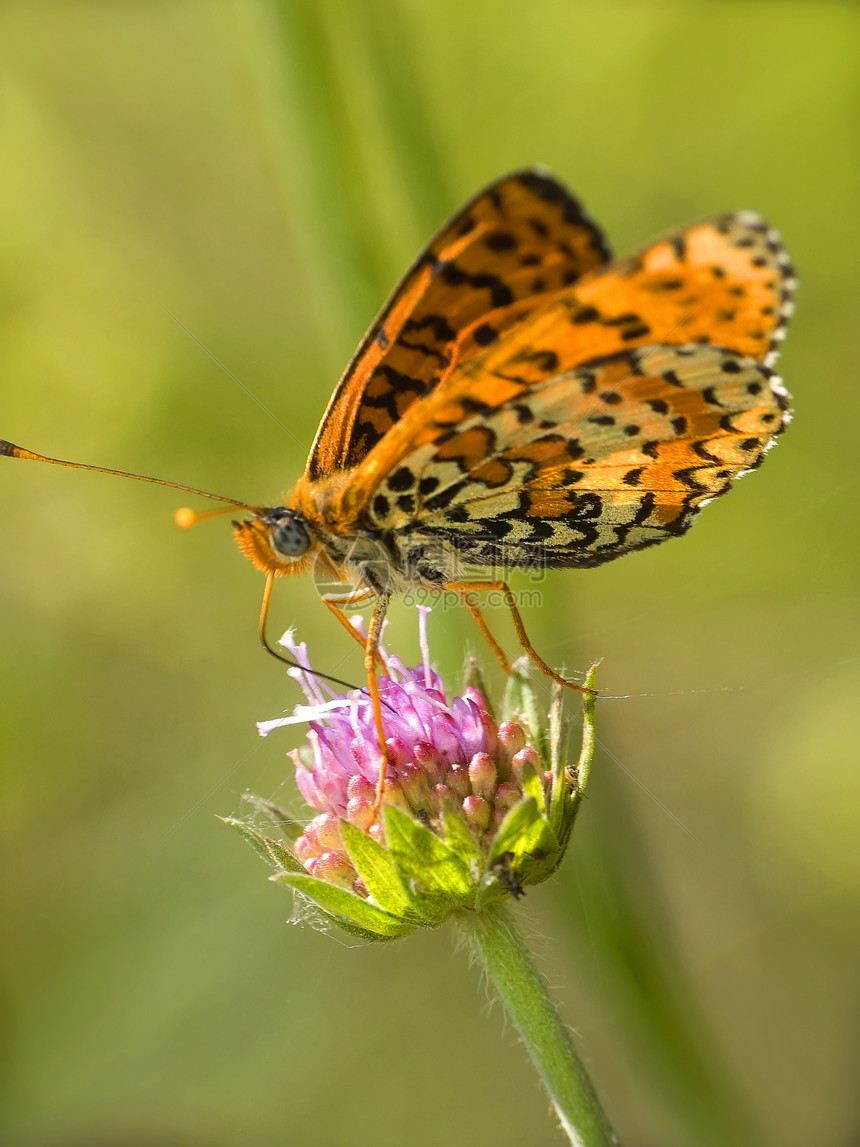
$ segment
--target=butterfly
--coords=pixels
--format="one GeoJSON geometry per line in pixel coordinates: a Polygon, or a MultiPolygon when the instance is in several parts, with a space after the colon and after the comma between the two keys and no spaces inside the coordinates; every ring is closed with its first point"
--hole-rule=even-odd
{"type": "MultiPolygon", "coordinates": [[[[516,568],[589,568],[685,533],[703,506],[759,465],[789,420],[789,397],[772,367],[792,309],[794,273],[777,231],[751,212],[720,215],[666,235],[633,255],[614,262],[600,230],[564,186],[543,170],[527,169],[504,176],[479,193],[445,224],[410,266],[368,331],[331,397],[299,481],[282,506],[253,507],[232,499],[216,499],[249,512],[233,525],[240,550],[267,576],[259,632],[266,648],[265,624],[274,579],[310,572],[352,588],[322,598],[344,627],[362,642],[383,762],[386,734],[376,678],[381,627],[391,596],[417,586],[431,594],[452,591],[464,602],[506,670],[508,659],[483,618],[476,595],[491,588],[502,592],[524,651],[553,680],[580,689],[557,674],[532,647],[504,574],[516,568]],[[374,601],[366,634],[358,634],[344,610],[374,601]]],[[[55,462],[7,443],[0,441],[0,454],[55,462]]]]}

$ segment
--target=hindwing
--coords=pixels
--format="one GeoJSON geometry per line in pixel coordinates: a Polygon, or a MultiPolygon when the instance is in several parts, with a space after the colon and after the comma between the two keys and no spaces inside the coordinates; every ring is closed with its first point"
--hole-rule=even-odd
{"type": "Polygon", "coordinates": [[[703,505],[730,489],[735,479],[757,467],[788,421],[788,398],[781,381],[768,366],[723,348],[696,344],[634,348],[587,364],[537,384],[527,384],[494,407],[474,409],[452,424],[443,416],[424,426],[425,436],[382,481],[367,513],[374,530],[453,545],[465,559],[478,565],[529,566],[538,561],[550,566],[594,566],[686,531],[703,505]]]}

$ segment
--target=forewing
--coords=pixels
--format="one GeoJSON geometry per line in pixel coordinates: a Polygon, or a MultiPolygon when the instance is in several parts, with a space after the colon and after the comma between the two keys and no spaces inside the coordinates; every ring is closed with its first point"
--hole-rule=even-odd
{"type": "Polygon", "coordinates": [[[594,275],[574,290],[574,319],[595,332],[594,344],[582,348],[590,356],[612,353],[626,345],[709,343],[772,364],[793,308],[794,271],[777,230],[751,211],[712,218],[664,237],[637,254],[619,262],[600,275],[594,275]]]}
{"type": "Polygon", "coordinates": [[[438,539],[443,550],[457,549],[464,560],[484,566],[593,566],[686,532],[702,505],[731,489],[734,480],[760,465],[765,453],[788,421],[788,397],[780,379],[764,364],[722,348],[695,344],[631,349],[520,390],[492,408],[462,408],[459,421],[434,420],[425,430],[424,441],[406,454],[380,485],[368,513],[374,529],[395,532],[419,545],[438,539]]]}
{"type": "Polygon", "coordinates": [[[586,276],[582,281],[544,301],[466,363],[458,365],[378,443],[354,477],[350,498],[357,507],[369,503],[381,478],[394,470],[406,453],[434,437],[436,424],[457,425],[470,411],[491,410],[520,396],[525,402],[529,391],[585,364],[641,346],[698,344],[718,346],[771,366],[792,309],[791,294],[796,283],[790,261],[773,228],[749,212],[708,220],[660,239],[639,253],[586,276]]]}
{"type": "Polygon", "coordinates": [[[544,297],[576,282],[585,274],[605,264],[609,255],[602,235],[563,186],[541,171],[525,170],[497,181],[467,204],[438,233],[405,274],[364,339],[338,385],[319,428],[307,465],[306,479],[314,480],[355,467],[417,400],[429,393],[446,373],[468,361],[541,302],[544,297]]]}
{"type": "Polygon", "coordinates": [[[449,375],[433,399],[452,400],[463,395],[493,404],[495,394],[508,383],[535,385],[596,358],[605,357],[632,347],[660,344],[710,344],[772,364],[792,309],[793,269],[776,231],[758,217],[747,212],[710,219],[657,241],[638,254],[597,271],[532,312],[482,354],[449,375]]]}

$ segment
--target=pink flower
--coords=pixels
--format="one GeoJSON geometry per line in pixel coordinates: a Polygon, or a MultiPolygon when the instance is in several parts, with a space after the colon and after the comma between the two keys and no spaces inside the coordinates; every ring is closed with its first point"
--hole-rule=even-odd
{"type": "MultiPolygon", "coordinates": [[[[426,628],[428,609],[418,610],[423,663],[414,668],[405,668],[399,658],[382,651],[387,673],[379,682],[388,751],[381,809],[374,807],[381,762],[371,699],[365,688],[338,695],[312,673],[307,649],[288,633],[281,641],[302,668],[289,671],[303,689],[307,704],[296,708],[291,716],[259,724],[262,736],[281,726],[308,723],[307,745],[291,752],[298,790],[317,815],[303,826],[268,806],[289,838],[285,844],[271,839],[251,825],[231,820],[278,870],[275,878],[295,889],[343,927],[374,939],[389,939],[420,926],[433,926],[455,910],[522,893],[523,885],[545,879],[561,861],[590,764],[590,742],[575,769],[565,767],[561,736],[549,737],[524,661],[515,666],[505,701],[506,719],[496,722],[475,665],[469,667],[463,694],[449,698],[442,681],[430,664],[426,628]]],[[[547,703],[557,730],[561,728],[561,699],[557,690],[547,703]]],[[[590,728],[593,700],[586,701],[586,728],[590,728]]]]}

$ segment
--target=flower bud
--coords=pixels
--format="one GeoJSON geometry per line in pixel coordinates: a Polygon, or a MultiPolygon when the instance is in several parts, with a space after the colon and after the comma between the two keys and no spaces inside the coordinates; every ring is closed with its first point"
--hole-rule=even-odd
{"type": "Polygon", "coordinates": [[[520,788],[511,781],[507,781],[499,785],[495,792],[494,804],[496,808],[507,809],[511,808],[518,803],[522,795],[520,788]]]}
{"type": "Polygon", "coordinates": [[[294,843],[294,851],[296,856],[303,865],[310,871],[309,862],[315,859],[320,855],[320,851],[314,842],[313,844],[305,835],[300,835],[294,843]]]}
{"type": "Polygon", "coordinates": [[[407,763],[411,758],[411,753],[409,748],[405,741],[400,737],[391,737],[386,740],[387,754],[387,762],[389,766],[397,772],[399,772],[401,766],[407,763]]]}
{"type": "Polygon", "coordinates": [[[408,763],[400,767],[398,774],[399,781],[403,792],[412,810],[428,810],[430,806],[430,783],[427,773],[416,764],[408,763]]]}
{"type": "Polygon", "coordinates": [[[350,777],[347,786],[347,798],[358,798],[372,801],[375,797],[376,793],[376,785],[369,777],[359,774],[350,777]]]}
{"type": "Polygon", "coordinates": [[[454,763],[447,772],[445,778],[445,783],[461,800],[471,793],[471,784],[468,766],[460,763],[454,763]]]}
{"type": "Polygon", "coordinates": [[[357,874],[353,866],[344,854],[336,851],[328,851],[318,858],[313,874],[316,878],[324,880],[341,887],[352,890],[357,874]]]}
{"type": "Polygon", "coordinates": [[[509,762],[517,752],[525,746],[526,740],[524,731],[520,725],[512,721],[505,721],[498,727],[498,742],[501,755],[509,762]]]}
{"type": "Polygon", "coordinates": [[[343,842],[339,827],[339,818],[333,813],[322,813],[310,822],[305,831],[305,835],[314,840],[322,851],[343,849],[343,842]]]}
{"type": "Polygon", "coordinates": [[[440,754],[433,745],[426,742],[420,742],[415,744],[413,751],[413,762],[426,773],[431,787],[435,784],[441,783],[444,778],[445,768],[440,754]]]}
{"type": "Polygon", "coordinates": [[[456,809],[460,807],[460,802],[454,792],[447,786],[443,784],[437,784],[431,791],[430,798],[432,811],[438,815],[443,813],[445,808],[448,807],[456,809]]]}
{"type": "Polygon", "coordinates": [[[389,806],[396,807],[406,812],[411,811],[409,803],[398,780],[393,777],[387,777],[384,782],[382,796],[382,803],[389,806]]]}
{"type": "Polygon", "coordinates": [[[469,764],[468,769],[472,790],[478,796],[488,801],[493,799],[497,782],[497,772],[495,764],[489,752],[480,752],[475,754],[469,764]]]}
{"type": "Polygon", "coordinates": [[[470,826],[484,831],[489,827],[492,811],[489,804],[481,796],[470,795],[464,799],[462,807],[463,817],[470,826]]]}
{"type": "Polygon", "coordinates": [[[514,755],[511,762],[511,779],[522,791],[524,768],[529,767],[536,773],[540,773],[540,759],[538,753],[530,746],[526,746],[514,755]]]}
{"type": "Polygon", "coordinates": [[[346,811],[346,818],[350,823],[363,830],[367,831],[373,823],[376,815],[373,800],[360,797],[353,797],[347,802],[346,811]]]}

